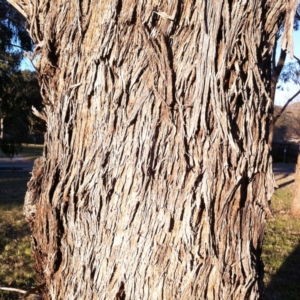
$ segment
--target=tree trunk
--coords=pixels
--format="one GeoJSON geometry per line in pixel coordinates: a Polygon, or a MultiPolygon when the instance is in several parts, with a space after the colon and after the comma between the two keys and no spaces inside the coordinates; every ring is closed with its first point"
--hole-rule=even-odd
{"type": "Polygon", "coordinates": [[[293,216],[299,217],[300,215],[300,187],[299,189],[300,183],[300,154],[299,152],[297,162],[295,175],[294,190],[293,199],[290,211],[290,214],[293,216]]]}
{"type": "MultiPolygon", "coordinates": [[[[272,100],[272,106],[274,107],[275,100],[276,88],[280,74],[284,65],[286,58],[286,51],[285,51],[281,49],[281,51],[278,62],[275,67],[273,65],[271,73],[272,71],[270,90],[270,97],[272,100]]],[[[274,116],[274,109],[273,112],[273,116],[271,124],[270,122],[269,137],[269,148],[272,150],[273,137],[274,135],[275,124],[277,120],[276,117],[278,116],[274,116]]],[[[274,49],[277,45],[277,43],[275,43],[275,45],[273,49],[273,56],[272,60],[276,59],[274,58],[276,53],[274,49]]]]}
{"type": "Polygon", "coordinates": [[[261,250],[267,215],[269,211],[268,202],[273,192],[273,179],[268,140],[272,101],[268,95],[270,55],[277,28],[277,21],[285,8],[285,1],[167,1],[163,2],[125,0],[93,1],[49,1],[10,0],[29,20],[31,34],[38,46],[36,52],[41,53],[37,67],[47,115],[47,130],[43,157],[36,161],[26,197],[24,210],[32,229],[32,243],[37,269],[45,286],[44,299],[256,299],[262,288],[262,273],[261,250]]]}
{"type": "Polygon", "coordinates": [[[3,134],[3,129],[4,129],[3,125],[4,117],[2,116],[0,116],[0,139],[3,139],[4,135],[3,134]]]}

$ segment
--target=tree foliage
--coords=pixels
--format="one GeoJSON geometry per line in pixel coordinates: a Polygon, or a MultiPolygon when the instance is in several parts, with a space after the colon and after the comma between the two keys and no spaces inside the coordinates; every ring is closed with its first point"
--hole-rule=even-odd
{"type": "Polygon", "coordinates": [[[3,115],[5,115],[4,123],[5,133],[15,140],[25,142],[29,132],[37,131],[41,133],[45,130],[43,122],[32,114],[32,105],[40,111],[42,108],[42,100],[38,83],[35,73],[27,70],[22,71],[15,71],[7,77],[6,82],[3,88],[3,93],[0,102],[1,106],[0,110],[3,115]]]}
{"type": "MultiPolygon", "coordinates": [[[[280,80],[283,85],[290,82],[300,86],[300,66],[299,61],[294,61],[296,62],[290,62],[284,66],[284,67],[280,75],[280,80]]],[[[279,82],[279,84],[278,88],[282,88],[282,86],[279,82]]]]}
{"type": "Polygon", "coordinates": [[[25,51],[32,51],[33,43],[25,27],[26,23],[24,17],[17,11],[5,0],[0,0],[0,116],[1,126],[0,130],[2,141],[1,143],[3,152],[12,155],[16,154],[18,147],[22,141],[25,142],[29,131],[37,130],[43,133],[44,129],[44,125],[33,116],[31,110],[32,104],[41,110],[42,99],[40,95],[39,88],[35,73],[28,71],[20,71],[19,67],[25,51]],[[4,136],[2,126],[4,126],[5,135],[4,136]]]}
{"type": "MultiPolygon", "coordinates": [[[[0,0],[0,69],[2,72],[6,65],[7,65],[14,69],[18,66],[19,63],[22,58],[22,51],[31,51],[33,44],[31,39],[25,27],[25,18],[16,10],[5,0],[0,0]]],[[[0,78],[3,76],[3,74],[0,74],[0,78]]]]}

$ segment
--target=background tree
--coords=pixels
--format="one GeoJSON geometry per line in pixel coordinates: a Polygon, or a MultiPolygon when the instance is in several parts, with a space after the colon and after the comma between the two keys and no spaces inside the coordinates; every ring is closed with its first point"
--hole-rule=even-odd
{"type": "Polygon", "coordinates": [[[169,1],[159,5],[157,1],[48,1],[9,0],[29,21],[30,32],[41,56],[37,65],[42,93],[46,106],[47,129],[44,156],[36,161],[25,202],[25,213],[31,225],[33,236],[32,243],[37,269],[45,285],[43,298],[62,299],[72,298],[100,299],[256,299],[262,288],[262,265],[260,255],[266,220],[269,211],[268,203],[273,191],[271,162],[268,144],[268,138],[272,115],[272,100],[269,96],[271,52],[280,21],[285,13],[285,45],[290,50],[290,19],[294,17],[297,1],[169,1]]]}
{"type": "MultiPolygon", "coordinates": [[[[271,66],[272,64],[271,73],[271,81],[270,96],[274,104],[276,88],[282,88],[282,85],[292,82],[298,86],[300,83],[299,58],[292,53],[292,58],[295,58],[296,62],[291,62],[285,65],[287,54],[287,49],[281,47],[280,51],[279,60],[276,59],[278,44],[284,30],[285,20],[283,17],[280,21],[281,25],[276,35],[276,39],[272,55],[271,66]]],[[[289,110],[288,114],[284,114],[289,104],[300,94],[300,90],[290,97],[280,109],[274,110],[273,114],[274,114],[270,128],[269,143],[270,150],[272,149],[273,137],[276,124],[277,122],[277,136],[279,135],[283,138],[293,139],[296,140],[299,133],[299,118],[293,109],[289,110]],[[290,121],[283,120],[283,122],[280,118],[288,119],[290,121]],[[278,125],[278,119],[283,123],[278,125]]],[[[300,203],[299,199],[300,191],[300,172],[299,168],[300,154],[299,155],[296,170],[296,177],[294,187],[294,196],[290,212],[293,216],[300,215],[300,203]]],[[[295,31],[299,29],[300,11],[300,7],[299,3],[295,13],[293,25],[295,31]]]]}
{"type": "Polygon", "coordinates": [[[32,106],[33,106],[40,110],[42,109],[42,102],[39,87],[35,73],[26,70],[24,71],[17,71],[11,74],[7,79],[4,92],[2,98],[1,108],[5,115],[4,126],[5,124],[5,133],[16,141],[25,142],[27,141],[28,132],[38,131],[43,132],[44,128],[43,122],[32,115],[32,106]]]}
{"type": "Polygon", "coordinates": [[[298,156],[296,168],[296,172],[294,185],[293,198],[291,206],[290,213],[291,215],[296,217],[300,217],[300,190],[299,186],[300,182],[300,153],[298,156]]]}
{"type": "MultiPolygon", "coordinates": [[[[274,117],[274,124],[279,120],[285,124],[280,126],[282,127],[285,126],[289,130],[285,130],[285,134],[284,138],[288,140],[292,140],[299,144],[300,144],[300,116],[299,103],[295,103],[287,110],[288,106],[300,93],[299,89],[292,97],[287,100],[285,104],[278,112],[274,117]],[[284,118],[283,122],[279,119],[284,118]]],[[[296,61],[288,64],[284,67],[280,75],[281,82],[285,83],[291,82],[297,85],[300,85],[300,61],[298,57],[294,56],[296,61]]],[[[296,173],[294,185],[294,194],[290,212],[291,215],[299,217],[300,215],[300,152],[298,156],[296,168],[296,173]]]]}
{"type": "Polygon", "coordinates": [[[32,117],[31,106],[33,105],[40,109],[42,101],[39,90],[39,88],[35,73],[27,71],[19,71],[20,62],[23,58],[24,52],[32,50],[33,43],[25,27],[25,18],[6,1],[0,0],[0,94],[0,142],[2,150],[5,154],[8,150],[12,156],[17,152],[21,142],[27,141],[29,128],[33,131],[39,130],[43,132],[44,126],[41,121],[37,121],[37,118],[32,117]],[[6,137],[4,140],[4,129],[5,128],[6,137]],[[16,149],[12,152],[10,151],[16,149]]]}
{"type": "MultiPolygon", "coordinates": [[[[285,84],[289,83],[293,83],[297,85],[300,85],[300,61],[298,57],[294,56],[296,62],[291,62],[285,65],[280,75],[280,80],[281,82],[278,87],[282,89],[285,84]]],[[[281,109],[275,114],[274,119],[274,124],[276,123],[281,116],[285,111],[289,104],[297,98],[300,93],[300,88],[293,96],[289,98],[281,109]]]]}
{"type": "Polygon", "coordinates": [[[6,1],[4,0],[0,0],[0,56],[1,68],[2,72],[6,65],[8,65],[13,68],[17,67],[21,60],[23,51],[31,51],[33,44],[31,39],[25,27],[25,18],[6,1]]]}
{"type": "Polygon", "coordinates": [[[31,39],[28,33],[25,28],[25,18],[17,11],[5,0],[0,0],[0,91],[2,95],[3,93],[2,87],[6,84],[7,77],[18,69],[21,60],[22,60],[24,51],[31,51],[33,44],[31,39]]]}
{"type": "MultiPolygon", "coordinates": [[[[271,66],[271,80],[270,93],[270,97],[273,101],[273,107],[275,104],[275,99],[276,89],[281,87],[279,81],[286,82],[287,76],[282,74],[286,72],[287,67],[285,66],[288,50],[286,47],[279,47],[279,43],[282,42],[281,38],[284,31],[285,26],[285,20],[283,16],[279,22],[280,26],[278,31],[276,34],[275,42],[272,53],[271,66]],[[280,48],[280,54],[278,59],[277,57],[277,49],[280,48]],[[285,69],[285,71],[282,70],[285,69]]],[[[281,113],[277,114],[274,110],[274,116],[270,128],[269,142],[269,146],[272,150],[272,146],[275,124],[280,116],[283,112],[287,106],[293,99],[289,99],[283,108],[281,113]]],[[[300,4],[298,4],[293,21],[293,30],[299,30],[300,12],[300,4]]],[[[291,57],[294,58],[294,53],[292,49],[292,53],[290,50],[291,57]]]]}

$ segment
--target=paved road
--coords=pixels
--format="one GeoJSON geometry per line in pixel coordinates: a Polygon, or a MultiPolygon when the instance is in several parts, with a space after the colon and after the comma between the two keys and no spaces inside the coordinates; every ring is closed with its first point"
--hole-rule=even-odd
{"type": "Polygon", "coordinates": [[[16,170],[28,171],[28,172],[32,171],[33,163],[32,161],[29,161],[24,158],[25,157],[19,156],[12,159],[12,160],[8,158],[0,158],[0,171],[9,171],[16,170]]]}
{"type": "Polygon", "coordinates": [[[273,172],[276,173],[294,173],[295,171],[295,165],[293,164],[274,164],[273,168],[273,172]]]}

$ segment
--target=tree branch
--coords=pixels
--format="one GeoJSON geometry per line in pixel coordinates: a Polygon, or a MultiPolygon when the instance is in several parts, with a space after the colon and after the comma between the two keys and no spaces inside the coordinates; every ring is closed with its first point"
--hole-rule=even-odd
{"type": "Polygon", "coordinates": [[[296,13],[298,5],[298,0],[289,0],[291,1],[287,1],[286,8],[286,12],[284,22],[284,30],[282,35],[282,39],[281,43],[282,49],[287,51],[290,53],[290,57],[293,58],[294,54],[293,40],[293,36],[294,20],[296,13]]]}
{"type": "Polygon", "coordinates": [[[6,45],[19,48],[24,51],[28,51],[23,48],[21,46],[10,43],[5,43],[5,45],[6,45]]]}
{"type": "Polygon", "coordinates": [[[22,1],[14,0],[8,0],[9,3],[17,10],[27,19],[28,16],[24,9],[24,7],[19,3],[22,1]]]}
{"type": "Polygon", "coordinates": [[[272,70],[275,70],[276,66],[276,56],[277,50],[276,52],[277,42],[278,40],[276,39],[273,49],[272,56],[272,63],[271,61],[272,65],[272,70]]]}
{"type": "Polygon", "coordinates": [[[27,291],[25,290],[14,288],[4,287],[0,287],[0,290],[12,292],[18,292],[16,293],[26,294],[27,291]]]}
{"type": "Polygon", "coordinates": [[[31,289],[25,293],[23,297],[22,297],[23,299],[28,297],[29,295],[34,294],[44,288],[46,284],[44,283],[40,285],[31,289]]]}
{"type": "Polygon", "coordinates": [[[294,55],[294,57],[297,61],[300,65],[300,59],[294,55]]]}
{"type": "Polygon", "coordinates": [[[287,54],[285,50],[281,49],[280,56],[277,65],[276,64],[272,72],[270,92],[270,97],[274,103],[276,87],[279,77],[284,65],[286,58],[286,56],[287,54]]]}
{"type": "Polygon", "coordinates": [[[45,287],[45,283],[42,284],[29,290],[28,291],[16,288],[4,287],[0,287],[0,290],[12,292],[15,292],[23,294],[22,299],[26,298],[30,295],[35,293],[45,287]]]}

